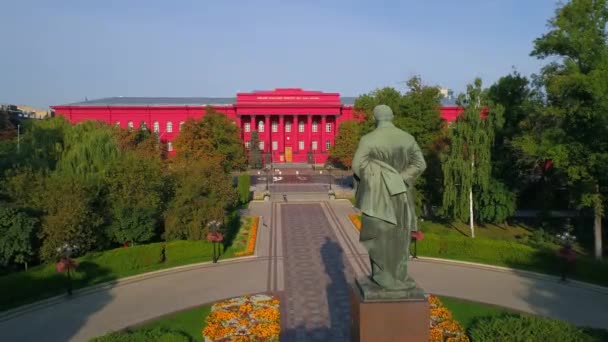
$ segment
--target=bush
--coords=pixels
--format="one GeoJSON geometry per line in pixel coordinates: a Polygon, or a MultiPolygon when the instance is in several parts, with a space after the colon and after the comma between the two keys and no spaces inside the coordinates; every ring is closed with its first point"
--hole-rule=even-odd
{"type": "Polygon", "coordinates": [[[250,194],[251,178],[249,174],[242,174],[238,176],[238,187],[237,185],[239,198],[240,203],[244,204],[249,202],[250,200],[250,194]]]}
{"type": "Polygon", "coordinates": [[[181,332],[165,330],[160,328],[154,328],[156,329],[119,332],[112,333],[99,337],[91,339],[90,342],[146,342],[150,341],[161,342],[188,342],[192,340],[189,337],[181,332]]]}
{"type": "Polygon", "coordinates": [[[547,318],[533,316],[519,315],[508,315],[481,319],[474,323],[470,330],[470,335],[473,341],[566,341],[570,342],[585,341],[600,341],[602,333],[597,331],[585,330],[565,322],[547,318]]]}

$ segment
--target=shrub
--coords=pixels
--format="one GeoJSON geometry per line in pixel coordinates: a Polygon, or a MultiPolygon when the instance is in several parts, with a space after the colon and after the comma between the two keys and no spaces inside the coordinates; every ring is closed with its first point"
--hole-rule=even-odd
{"type": "Polygon", "coordinates": [[[552,319],[540,317],[523,315],[507,315],[482,319],[474,323],[470,330],[470,335],[473,341],[567,341],[571,342],[584,341],[599,341],[600,336],[594,335],[596,332],[584,330],[568,323],[552,319]]]}
{"type": "Polygon", "coordinates": [[[91,339],[90,342],[146,342],[150,341],[163,342],[188,342],[192,340],[189,337],[181,332],[165,330],[160,328],[153,328],[155,329],[133,331],[117,332],[112,333],[99,337],[91,339]]]}
{"type": "Polygon", "coordinates": [[[238,187],[237,185],[239,198],[240,203],[244,204],[249,202],[250,198],[250,194],[251,178],[249,174],[242,174],[238,176],[238,187]]]}

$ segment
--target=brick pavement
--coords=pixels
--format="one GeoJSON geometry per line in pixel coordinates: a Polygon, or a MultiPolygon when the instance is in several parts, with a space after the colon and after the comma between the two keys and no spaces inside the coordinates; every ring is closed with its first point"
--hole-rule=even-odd
{"type": "Polygon", "coordinates": [[[284,302],[282,313],[282,341],[348,341],[350,337],[349,329],[350,315],[348,284],[352,279],[353,272],[333,231],[321,205],[317,203],[303,204],[280,204],[281,224],[283,239],[285,283],[284,302]]]}

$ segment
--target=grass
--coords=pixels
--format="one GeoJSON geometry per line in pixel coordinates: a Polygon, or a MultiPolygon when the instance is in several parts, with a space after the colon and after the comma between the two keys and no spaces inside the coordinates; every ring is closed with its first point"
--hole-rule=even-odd
{"type": "Polygon", "coordinates": [[[515,313],[516,312],[505,308],[488,304],[484,304],[465,300],[448,297],[439,297],[444,306],[451,311],[454,318],[457,321],[467,330],[472,327],[473,323],[478,319],[483,318],[515,313]]]}
{"type": "Polygon", "coordinates": [[[211,304],[202,306],[172,314],[162,317],[157,320],[152,321],[139,326],[130,330],[136,330],[158,328],[162,328],[168,330],[181,332],[187,335],[195,341],[203,341],[201,333],[206,324],[206,318],[209,314],[211,309],[211,304]]]}
{"type": "MultiPolygon", "coordinates": [[[[77,259],[79,265],[76,271],[72,275],[72,283],[73,289],[82,288],[130,276],[183,265],[211,261],[213,256],[212,249],[212,243],[205,241],[170,241],[109,250],[98,252],[93,252],[77,259]],[[165,261],[161,260],[164,247],[165,261]]],[[[32,267],[27,271],[0,276],[0,288],[12,290],[0,292],[0,310],[5,310],[61,294],[66,292],[67,280],[66,275],[57,273],[54,263],[32,267]]],[[[238,223],[234,231],[226,233],[229,242],[221,255],[222,259],[232,258],[236,252],[243,250],[243,246],[237,242],[233,245],[233,236],[239,237],[238,223]]]]}

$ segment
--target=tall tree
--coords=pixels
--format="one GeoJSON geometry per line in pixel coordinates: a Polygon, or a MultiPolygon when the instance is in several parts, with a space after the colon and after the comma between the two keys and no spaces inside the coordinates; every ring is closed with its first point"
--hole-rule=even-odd
{"type": "Polygon", "coordinates": [[[26,214],[9,207],[4,204],[0,203],[0,264],[6,266],[12,263],[22,264],[27,271],[28,263],[35,257],[35,240],[37,229],[37,220],[30,217],[26,214]]]}
{"type": "Polygon", "coordinates": [[[549,20],[549,32],[534,40],[534,48],[531,55],[541,59],[552,58],[552,62],[548,63],[541,72],[546,92],[550,115],[555,117],[556,129],[552,130],[554,146],[549,149],[546,157],[552,160],[554,167],[562,171],[571,187],[578,194],[577,203],[580,208],[593,208],[595,218],[594,223],[595,255],[598,259],[602,257],[602,220],[606,203],[605,198],[608,181],[608,81],[608,4],[606,0],[573,0],[558,7],[554,17],[549,20]]]}
{"type": "Polygon", "coordinates": [[[329,155],[331,160],[349,169],[352,167],[352,160],[358,144],[358,142],[361,136],[361,127],[359,122],[355,121],[345,121],[340,124],[337,135],[335,139],[334,145],[330,147],[329,155]]]}
{"type": "Polygon", "coordinates": [[[251,168],[258,169],[262,168],[262,159],[261,152],[259,148],[259,134],[257,130],[252,130],[251,137],[249,153],[249,162],[251,168]]]}
{"type": "Polygon", "coordinates": [[[240,138],[240,129],[235,123],[225,115],[217,112],[213,108],[208,107],[205,114],[201,120],[190,119],[185,122],[179,135],[175,141],[175,147],[178,160],[198,160],[212,158],[217,158],[221,159],[221,164],[225,171],[238,170],[244,169],[246,165],[246,155],[242,141],[240,138]]]}
{"type": "Polygon", "coordinates": [[[475,237],[474,222],[474,192],[487,190],[491,180],[491,148],[493,143],[495,125],[502,115],[502,107],[492,105],[482,90],[482,83],[480,79],[476,79],[473,84],[467,85],[467,93],[459,96],[459,105],[464,106],[464,111],[453,124],[450,134],[450,144],[443,163],[444,184],[443,205],[442,211],[444,215],[464,221],[469,221],[471,237],[475,237]]]}

